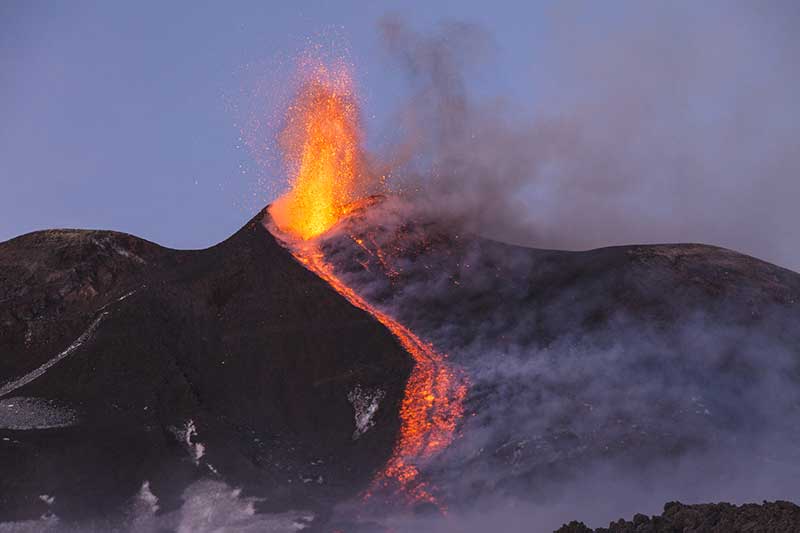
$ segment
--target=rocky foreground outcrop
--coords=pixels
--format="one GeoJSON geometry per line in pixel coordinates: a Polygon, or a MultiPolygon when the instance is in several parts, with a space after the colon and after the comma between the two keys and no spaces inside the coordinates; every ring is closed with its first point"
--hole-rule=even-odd
{"type": "Polygon", "coordinates": [[[572,522],[561,527],[554,533],[784,533],[800,531],[800,507],[792,503],[783,501],[767,502],[760,504],[746,504],[738,506],[726,503],[687,505],[677,502],[669,502],[664,507],[664,512],[660,515],[649,517],[642,514],[635,515],[631,521],[619,520],[610,524],[608,528],[591,529],[581,522],[572,522]]]}

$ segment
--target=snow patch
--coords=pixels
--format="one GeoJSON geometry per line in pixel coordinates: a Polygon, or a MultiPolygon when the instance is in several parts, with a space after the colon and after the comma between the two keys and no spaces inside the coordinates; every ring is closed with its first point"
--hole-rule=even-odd
{"type": "Polygon", "coordinates": [[[357,385],[348,395],[348,400],[354,407],[355,428],[352,439],[356,440],[373,426],[374,422],[373,418],[378,409],[380,402],[385,396],[385,392],[377,388],[373,389],[363,388],[359,385],[357,385]]]}
{"type": "Polygon", "coordinates": [[[0,429],[21,430],[46,429],[68,427],[76,424],[78,420],[76,412],[70,408],[58,405],[55,401],[28,397],[13,397],[0,400],[0,429]]]}
{"type": "Polygon", "coordinates": [[[106,250],[108,250],[107,245],[116,253],[121,256],[135,261],[141,264],[146,264],[145,260],[136,254],[123,248],[110,236],[106,236],[101,239],[92,238],[94,244],[106,250]]]}
{"type": "MultiPolygon", "coordinates": [[[[98,310],[100,313],[84,332],[64,350],[51,359],[34,370],[15,380],[7,383],[0,388],[0,398],[6,396],[17,389],[26,385],[42,376],[51,368],[65,358],[73,353],[79,348],[91,340],[102,322],[109,316],[110,312],[104,309],[115,303],[121,302],[133,294],[139,289],[134,289],[116,299],[116,300],[105,305],[98,310]]],[[[33,334],[28,323],[28,329],[25,337],[26,347],[31,343],[33,334]]]]}
{"type": "Polygon", "coordinates": [[[146,264],[145,260],[136,254],[122,248],[115,243],[112,243],[112,248],[117,254],[129,259],[131,259],[141,264],[146,264]]]}
{"type": "Polygon", "coordinates": [[[66,357],[73,353],[84,344],[88,342],[93,336],[102,321],[108,316],[109,312],[105,311],[100,314],[78,338],[64,350],[54,357],[39,367],[18,379],[7,383],[0,388],[0,398],[6,396],[15,390],[31,382],[45,374],[48,370],[66,357]]]}
{"type": "Polygon", "coordinates": [[[190,418],[182,428],[172,427],[171,429],[179,441],[183,443],[191,455],[195,465],[199,465],[201,459],[205,454],[205,446],[200,442],[196,440],[198,436],[197,428],[195,422],[190,418]]]}

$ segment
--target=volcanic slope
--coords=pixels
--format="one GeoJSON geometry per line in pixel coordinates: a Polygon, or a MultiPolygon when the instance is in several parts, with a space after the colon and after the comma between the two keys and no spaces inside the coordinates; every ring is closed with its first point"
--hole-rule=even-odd
{"type": "Polygon", "coordinates": [[[34,232],[0,244],[0,521],[28,519],[51,513],[66,521],[110,514],[127,506],[147,487],[163,512],[178,507],[183,489],[200,478],[219,479],[262,498],[262,510],[324,509],[328,501],[354,495],[389,458],[399,426],[397,414],[412,361],[392,335],[371,316],[354,307],[296,261],[261,224],[263,212],[226,241],[206,250],[177,252],[126,234],[104,231],[56,230],[34,232]],[[361,400],[381,399],[368,431],[355,435],[354,395],[357,389],[361,400]]]}
{"type": "MultiPolygon", "coordinates": [[[[566,513],[549,517],[553,529],[573,519],[596,524],[636,512],[653,512],[669,500],[698,501],[783,499],[800,491],[796,466],[800,461],[800,275],[730,250],[695,244],[617,247],[581,252],[538,250],[491,241],[422,216],[396,200],[369,199],[317,243],[340,281],[444,352],[465,372],[470,384],[458,437],[420,472],[452,516],[500,497],[540,503],[591,500],[592,505],[555,506],[566,513]]],[[[164,511],[178,506],[185,487],[202,477],[220,479],[265,498],[261,510],[306,509],[322,512],[332,503],[363,490],[391,456],[400,428],[398,414],[412,362],[389,332],[297,262],[263,226],[263,212],[230,239],[205,251],[174,251],[119,233],[64,230],[32,233],[0,244],[0,519],[23,519],[51,512],[67,520],[126,506],[147,485],[164,511]],[[357,438],[351,397],[381,398],[373,427],[357,438]]]]}
{"type": "Polygon", "coordinates": [[[787,499],[800,492],[800,366],[800,274],[730,250],[698,244],[620,246],[580,252],[541,250],[495,242],[458,229],[458,221],[443,222],[396,198],[372,198],[325,235],[320,246],[338,276],[371,302],[449,355],[452,362],[462,367],[471,381],[460,436],[425,472],[455,513],[459,503],[511,498],[542,503],[591,497],[593,506],[581,506],[590,522],[661,507],[669,499],[696,501],[787,499]]]}

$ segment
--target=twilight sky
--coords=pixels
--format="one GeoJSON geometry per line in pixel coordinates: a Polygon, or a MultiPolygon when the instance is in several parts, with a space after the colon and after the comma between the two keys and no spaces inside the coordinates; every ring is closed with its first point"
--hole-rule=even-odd
{"type": "Polygon", "coordinates": [[[0,3],[0,241],[33,230],[54,227],[119,229],[174,248],[209,247],[234,232],[260,207],[271,200],[284,179],[277,166],[264,168],[240,137],[252,120],[277,114],[291,75],[291,58],[311,43],[346,49],[354,66],[370,145],[379,145],[392,126],[393,109],[407,98],[408,88],[398,63],[391,61],[377,24],[386,13],[395,15],[421,34],[435,33],[443,20],[478,24],[491,38],[491,59],[464,82],[476,99],[500,98],[509,104],[518,123],[535,127],[538,114],[559,116],[580,127],[582,144],[600,137],[597,143],[573,152],[576,163],[568,183],[580,190],[555,194],[551,185],[529,192],[522,205],[548,219],[529,217],[533,235],[547,234],[546,244],[575,248],[638,241],[704,241],[736,248],[798,270],[800,261],[795,228],[800,227],[798,143],[798,12],[791,2],[737,3],[662,3],[647,12],[629,3],[459,1],[380,2],[264,1],[215,2],[44,2],[8,1],[0,3]],[[573,199],[582,213],[596,205],[595,216],[573,216],[563,237],[555,228],[566,227],[553,213],[570,213],[560,205],[573,199]],[[611,176],[631,174],[622,193],[611,176]],[[611,154],[599,163],[586,155],[591,151],[611,154]]]}
{"type": "MultiPolygon", "coordinates": [[[[537,12],[546,8],[525,9],[525,20],[519,20],[520,8],[491,14],[481,7],[482,2],[442,2],[432,9],[427,2],[336,2],[261,2],[210,3],[184,2],[21,2],[0,4],[0,117],[0,174],[2,181],[0,240],[36,229],[52,227],[87,227],[123,230],[170,246],[203,248],[225,238],[254,214],[253,194],[263,194],[262,201],[269,201],[271,190],[257,191],[251,154],[239,141],[241,118],[236,108],[258,108],[252,100],[254,90],[269,100],[265,83],[274,81],[278,93],[292,71],[289,67],[270,77],[276,63],[284,64],[319,35],[335,32],[349,47],[367,108],[364,115],[375,114],[398,87],[389,83],[376,21],[389,10],[404,15],[423,28],[451,15],[482,22],[514,46],[534,47],[537,12]]],[[[508,53],[509,71],[530,68],[530,57],[508,53]]],[[[525,74],[519,71],[516,82],[530,83],[525,74]]]]}

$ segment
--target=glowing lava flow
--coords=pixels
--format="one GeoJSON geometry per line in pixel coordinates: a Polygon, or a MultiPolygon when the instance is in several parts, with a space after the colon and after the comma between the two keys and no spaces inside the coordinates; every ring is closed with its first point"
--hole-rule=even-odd
{"type": "Polygon", "coordinates": [[[281,135],[281,143],[291,180],[291,189],[271,206],[269,212],[278,232],[292,237],[284,240],[296,258],[355,306],[369,313],[390,330],[416,363],[407,382],[400,408],[401,429],[391,457],[384,469],[378,474],[367,496],[380,488],[398,488],[413,502],[436,502],[426,483],[419,480],[419,466],[436,452],[448,446],[454,440],[456,425],[463,413],[463,405],[466,394],[466,381],[457,369],[446,362],[446,355],[440,353],[390,316],[372,305],[338,277],[313,238],[325,232],[348,213],[348,206],[368,189],[367,173],[362,171],[358,110],[347,68],[333,70],[317,65],[310,72],[287,116],[287,125],[281,135]]]}
{"type": "Polygon", "coordinates": [[[400,435],[389,461],[376,478],[368,497],[374,488],[392,488],[392,482],[414,503],[428,502],[435,503],[435,499],[426,485],[418,479],[419,473],[418,464],[449,445],[454,438],[457,423],[463,414],[463,405],[467,390],[467,385],[463,375],[446,361],[447,355],[440,353],[390,316],[371,305],[354,290],[339,278],[314,242],[305,241],[290,248],[300,262],[326,282],[353,305],[369,313],[394,334],[403,347],[413,358],[415,365],[407,382],[400,410],[401,426],[400,435]]]}

